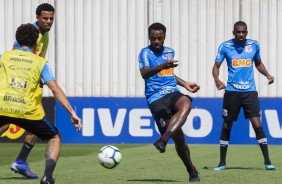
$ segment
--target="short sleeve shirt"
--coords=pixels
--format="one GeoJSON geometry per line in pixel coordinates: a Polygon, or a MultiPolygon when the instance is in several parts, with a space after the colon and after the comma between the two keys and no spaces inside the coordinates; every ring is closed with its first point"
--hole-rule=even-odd
{"type": "MultiPolygon", "coordinates": [[[[145,95],[148,102],[150,104],[155,101],[172,92],[179,91],[174,73],[174,69],[170,67],[170,69],[163,70],[153,76],[149,77],[150,78],[145,79],[145,95]]],[[[162,53],[158,53],[154,52],[150,49],[150,46],[143,48],[140,53],[138,58],[139,62],[139,69],[140,69],[146,66],[152,68],[174,58],[175,53],[174,50],[168,47],[164,47],[164,49],[162,53]]]]}
{"type": "Polygon", "coordinates": [[[254,60],[258,60],[261,59],[260,52],[260,48],[259,44],[256,40],[246,39],[245,43],[240,45],[236,44],[233,39],[231,39],[222,43],[219,47],[217,56],[215,62],[222,63],[225,58],[227,63],[228,69],[228,77],[226,89],[228,91],[237,91],[241,92],[256,91],[256,87],[254,77],[254,60]]]}

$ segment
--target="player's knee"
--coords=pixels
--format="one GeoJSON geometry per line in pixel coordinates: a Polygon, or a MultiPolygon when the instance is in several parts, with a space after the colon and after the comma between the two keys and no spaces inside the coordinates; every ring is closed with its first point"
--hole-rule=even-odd
{"type": "Polygon", "coordinates": [[[258,129],[263,127],[262,126],[261,123],[253,123],[252,125],[254,129],[258,129]]]}
{"type": "Polygon", "coordinates": [[[58,134],[56,134],[56,136],[61,142],[61,136],[58,132],[58,134]]]}
{"type": "Polygon", "coordinates": [[[224,121],[222,128],[225,129],[231,130],[233,125],[233,120],[229,118],[225,118],[224,121]]]}
{"type": "Polygon", "coordinates": [[[48,141],[52,140],[56,142],[61,142],[61,135],[58,133],[46,139],[48,141]]]}
{"type": "Polygon", "coordinates": [[[25,142],[30,143],[28,144],[34,145],[35,144],[37,140],[37,136],[33,134],[29,134],[31,133],[27,134],[25,138],[25,142]]]}
{"type": "Polygon", "coordinates": [[[192,109],[192,105],[190,101],[188,99],[187,101],[183,106],[183,110],[188,112],[188,114],[191,110],[192,109]]]}
{"type": "Polygon", "coordinates": [[[190,100],[188,100],[190,99],[185,97],[187,96],[183,96],[177,101],[176,105],[176,109],[179,109],[177,110],[185,113],[187,113],[187,115],[188,115],[192,108],[192,104],[190,100]]]}
{"type": "Polygon", "coordinates": [[[262,123],[261,125],[260,117],[252,117],[250,118],[253,128],[256,129],[262,128],[262,123]]]}
{"type": "Polygon", "coordinates": [[[180,118],[186,121],[187,118],[191,110],[191,106],[187,105],[183,105],[185,106],[182,106],[181,110],[180,108],[178,112],[180,114],[180,118]]]}

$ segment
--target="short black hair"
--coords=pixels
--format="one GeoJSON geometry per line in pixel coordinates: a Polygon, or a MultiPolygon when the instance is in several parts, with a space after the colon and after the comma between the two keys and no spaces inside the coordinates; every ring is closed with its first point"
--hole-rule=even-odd
{"type": "Polygon", "coordinates": [[[20,46],[27,46],[31,47],[35,45],[33,44],[36,44],[39,34],[39,30],[32,24],[28,23],[29,24],[23,24],[17,28],[16,35],[16,39],[20,46]]]}
{"type": "Polygon", "coordinates": [[[150,35],[151,30],[163,30],[165,36],[166,32],[166,27],[162,24],[158,22],[155,23],[151,24],[148,29],[148,35],[150,35]]]}
{"type": "Polygon", "coordinates": [[[247,29],[247,24],[245,22],[241,21],[237,21],[234,25],[233,31],[234,29],[235,31],[235,27],[238,26],[246,26],[247,29]]]}
{"type": "Polygon", "coordinates": [[[47,3],[43,3],[39,5],[36,10],[36,15],[39,16],[40,16],[42,11],[50,11],[55,13],[55,9],[54,8],[51,4],[47,3]]]}

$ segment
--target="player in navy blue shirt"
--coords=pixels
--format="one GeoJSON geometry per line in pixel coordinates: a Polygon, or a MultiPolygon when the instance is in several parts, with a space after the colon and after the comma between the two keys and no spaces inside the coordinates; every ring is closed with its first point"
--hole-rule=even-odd
{"type": "Polygon", "coordinates": [[[184,133],[181,128],[184,124],[191,109],[192,98],[187,95],[182,94],[179,90],[177,84],[185,88],[189,91],[193,93],[197,92],[199,90],[200,86],[193,82],[187,82],[181,79],[174,74],[174,68],[178,66],[177,62],[174,58],[174,50],[168,47],[163,46],[166,34],[166,27],[160,23],[154,23],[148,27],[148,34],[150,42],[150,45],[142,49],[139,55],[139,64],[140,72],[145,82],[145,93],[148,105],[155,120],[162,137],[153,144],[161,153],[165,153],[166,145],[170,138],[175,142],[176,151],[186,167],[189,174],[189,181],[191,182],[200,181],[197,171],[190,158],[190,151],[185,141],[184,133]]]}
{"type": "Polygon", "coordinates": [[[254,65],[260,73],[267,77],[270,85],[274,82],[274,77],[269,74],[261,60],[259,43],[256,40],[246,39],[248,32],[246,23],[242,21],[239,21],[234,24],[234,29],[233,33],[236,38],[223,42],[219,47],[218,52],[212,72],[217,90],[225,89],[223,104],[223,113],[222,115],[224,119],[220,140],[220,163],[214,170],[218,171],[226,169],[226,155],[233,123],[237,119],[241,108],[243,108],[245,118],[250,120],[256,135],[257,142],[260,146],[264,159],[265,170],[275,170],[275,166],[271,162],[269,158],[267,139],[262,126],[260,118],[260,106],[254,78],[254,65]],[[228,76],[227,85],[218,78],[219,74],[219,69],[224,59],[226,59],[228,70],[228,76]]]}

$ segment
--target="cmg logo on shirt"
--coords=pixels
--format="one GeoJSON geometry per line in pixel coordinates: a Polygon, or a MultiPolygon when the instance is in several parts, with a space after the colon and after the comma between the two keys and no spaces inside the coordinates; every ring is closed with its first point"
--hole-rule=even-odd
{"type": "Polygon", "coordinates": [[[232,62],[232,66],[236,68],[237,67],[251,67],[252,65],[252,63],[250,59],[233,59],[232,62]]]}

